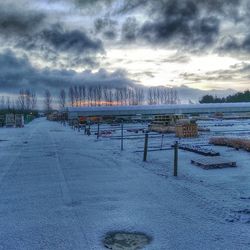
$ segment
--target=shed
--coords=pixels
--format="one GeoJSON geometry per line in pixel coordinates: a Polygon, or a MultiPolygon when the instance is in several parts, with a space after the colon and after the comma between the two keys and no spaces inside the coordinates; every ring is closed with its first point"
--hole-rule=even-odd
{"type": "Polygon", "coordinates": [[[7,127],[14,127],[15,125],[15,115],[13,114],[6,114],[5,121],[6,128],[7,127]]]}
{"type": "Polygon", "coordinates": [[[24,127],[24,115],[22,114],[16,114],[15,117],[15,126],[18,127],[24,127]]]}

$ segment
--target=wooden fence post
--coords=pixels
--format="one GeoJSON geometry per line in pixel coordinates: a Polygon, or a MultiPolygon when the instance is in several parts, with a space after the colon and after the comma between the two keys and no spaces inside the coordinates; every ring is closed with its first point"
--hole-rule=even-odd
{"type": "Polygon", "coordinates": [[[87,135],[90,136],[91,134],[91,130],[90,123],[87,130],[87,135]]]}
{"type": "Polygon", "coordinates": [[[100,131],[100,124],[98,120],[98,122],[97,135],[97,139],[99,139],[100,131]]]}
{"type": "Polygon", "coordinates": [[[124,131],[124,125],[122,120],[121,127],[121,151],[123,151],[124,147],[123,143],[124,131]]]}
{"type": "Polygon", "coordinates": [[[143,161],[145,162],[147,159],[148,143],[148,131],[146,131],[145,136],[144,146],[144,150],[143,161]]]}
{"type": "Polygon", "coordinates": [[[163,142],[164,134],[162,134],[161,141],[161,150],[163,147],[163,142]]]}
{"type": "Polygon", "coordinates": [[[174,147],[174,176],[177,176],[178,174],[178,141],[176,141],[174,147]]]}

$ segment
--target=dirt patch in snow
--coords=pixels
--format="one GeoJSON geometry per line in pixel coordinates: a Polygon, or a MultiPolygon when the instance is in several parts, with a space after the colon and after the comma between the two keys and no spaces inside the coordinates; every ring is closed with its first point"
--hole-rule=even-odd
{"type": "Polygon", "coordinates": [[[116,250],[133,250],[142,249],[152,241],[152,238],[143,233],[137,232],[124,232],[118,231],[120,232],[111,232],[106,235],[103,241],[104,246],[109,249],[116,250]]]}

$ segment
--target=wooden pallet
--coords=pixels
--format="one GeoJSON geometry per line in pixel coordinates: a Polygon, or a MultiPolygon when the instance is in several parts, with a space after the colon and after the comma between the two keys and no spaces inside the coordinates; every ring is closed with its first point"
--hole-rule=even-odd
{"type": "Polygon", "coordinates": [[[236,162],[225,159],[221,157],[207,157],[205,158],[201,158],[193,160],[191,160],[191,163],[195,165],[203,168],[204,169],[210,169],[223,168],[232,167],[236,167],[236,162]]]}

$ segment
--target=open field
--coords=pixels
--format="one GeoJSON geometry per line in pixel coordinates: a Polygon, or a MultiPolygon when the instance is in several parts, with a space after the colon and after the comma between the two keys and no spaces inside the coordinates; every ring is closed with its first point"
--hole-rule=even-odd
{"type": "MultiPolygon", "coordinates": [[[[145,249],[159,250],[174,249],[250,249],[250,153],[232,148],[207,145],[211,135],[219,136],[226,134],[250,138],[250,120],[236,121],[199,121],[200,125],[211,128],[211,132],[205,132],[197,139],[182,139],[181,143],[197,145],[220,152],[221,156],[236,161],[237,168],[205,170],[191,164],[190,160],[201,156],[191,152],[179,150],[179,177],[173,177],[173,150],[149,151],[147,163],[142,161],[144,133],[126,132],[127,128],[145,128],[147,124],[124,124],[124,150],[120,151],[120,126],[101,125],[101,130],[115,130],[110,136],[97,138],[93,133],[89,136],[55,122],[49,122],[44,119],[38,119],[21,129],[1,128],[0,134],[0,249],[104,249],[102,242],[105,235],[111,231],[144,232],[153,239],[145,249]]],[[[163,137],[153,132],[149,137],[149,149],[156,149],[162,147],[168,149],[177,138],[169,134],[163,137]]],[[[90,130],[97,131],[95,124],[90,130]]]]}

